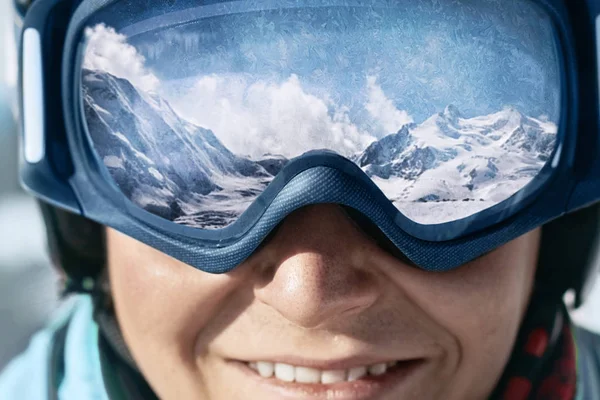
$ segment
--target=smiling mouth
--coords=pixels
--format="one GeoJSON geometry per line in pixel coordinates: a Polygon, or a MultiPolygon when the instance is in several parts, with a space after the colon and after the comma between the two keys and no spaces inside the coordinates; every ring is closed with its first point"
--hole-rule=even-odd
{"type": "MultiPolygon", "coordinates": [[[[375,377],[384,375],[393,370],[400,363],[396,361],[385,362],[345,369],[327,370],[298,366],[282,363],[276,363],[264,361],[246,363],[249,367],[255,371],[263,378],[272,378],[284,382],[291,383],[293,382],[311,384],[332,384],[342,382],[351,382],[370,377],[375,377]]],[[[401,362],[404,366],[405,361],[401,362]]]]}
{"type": "Polygon", "coordinates": [[[343,400],[371,400],[396,390],[405,385],[409,376],[413,375],[426,363],[426,359],[421,358],[408,360],[380,362],[375,364],[350,366],[345,369],[322,369],[304,366],[297,366],[279,362],[257,361],[235,361],[234,363],[250,377],[255,379],[257,385],[271,391],[279,398],[294,399],[328,399],[333,398],[343,400]]]}

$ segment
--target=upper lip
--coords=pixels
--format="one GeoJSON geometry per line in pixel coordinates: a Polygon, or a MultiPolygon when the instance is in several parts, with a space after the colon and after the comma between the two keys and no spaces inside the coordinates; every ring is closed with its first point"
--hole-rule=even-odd
{"type": "Polygon", "coordinates": [[[342,370],[384,363],[395,362],[395,361],[404,362],[412,361],[412,362],[425,360],[424,357],[405,358],[401,359],[387,358],[364,356],[354,356],[341,359],[317,360],[294,356],[282,356],[278,357],[272,357],[258,358],[243,360],[238,359],[234,361],[249,362],[254,362],[263,361],[275,363],[282,363],[295,366],[296,367],[305,367],[323,370],[342,370]]]}

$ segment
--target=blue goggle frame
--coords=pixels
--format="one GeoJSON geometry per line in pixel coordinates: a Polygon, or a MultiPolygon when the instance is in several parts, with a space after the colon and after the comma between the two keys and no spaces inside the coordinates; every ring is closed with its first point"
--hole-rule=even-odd
{"type": "Polygon", "coordinates": [[[27,14],[23,30],[33,29],[38,32],[41,42],[41,77],[21,76],[21,83],[25,79],[41,79],[44,88],[42,110],[24,110],[24,119],[28,112],[39,111],[43,119],[43,157],[33,164],[22,158],[21,177],[24,186],[43,200],[116,229],[196,268],[211,273],[227,273],[245,260],[289,213],[303,206],[320,203],[337,203],[356,209],[373,221],[398,249],[420,268],[430,271],[445,271],[462,265],[553,219],[600,199],[600,170],[598,116],[598,86],[596,38],[592,27],[600,7],[596,1],[569,7],[560,0],[536,0],[552,18],[562,63],[561,114],[557,145],[549,163],[526,188],[494,207],[460,220],[436,225],[420,225],[402,215],[359,167],[343,157],[328,152],[312,152],[296,159],[286,166],[265,191],[233,225],[219,230],[204,230],[176,224],[149,213],[130,202],[118,189],[107,174],[91,145],[84,121],[80,96],[81,36],[87,20],[104,7],[116,2],[112,0],[83,0],[71,17],[63,38],[56,30],[57,23],[71,14],[73,3],[65,0],[36,1],[27,14]],[[586,19],[574,25],[571,21],[582,16],[586,19]],[[62,94],[62,103],[54,100],[62,94]]]}

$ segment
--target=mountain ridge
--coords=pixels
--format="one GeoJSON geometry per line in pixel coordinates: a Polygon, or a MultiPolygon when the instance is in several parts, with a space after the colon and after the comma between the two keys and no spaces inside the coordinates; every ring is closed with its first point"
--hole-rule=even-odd
{"type": "MultiPolygon", "coordinates": [[[[129,81],[104,72],[84,70],[82,74],[84,109],[90,133],[97,152],[119,187],[130,200],[153,213],[177,222],[209,229],[228,225],[238,217],[289,161],[286,157],[265,153],[262,159],[256,160],[234,154],[223,144],[212,130],[192,124],[179,116],[169,103],[156,93],[146,93],[135,88],[129,81]]],[[[466,201],[496,203],[509,197],[533,179],[549,158],[556,144],[556,125],[527,116],[512,107],[484,116],[465,118],[457,106],[450,104],[419,124],[406,124],[397,131],[372,142],[363,151],[346,156],[363,170],[404,214],[411,215],[405,203],[418,203],[466,201]]]]}
{"type": "MultiPolygon", "coordinates": [[[[226,183],[246,178],[254,180],[255,186],[266,186],[267,182],[262,182],[276,175],[285,163],[281,161],[268,163],[268,170],[259,163],[236,155],[225,147],[212,131],[192,124],[178,116],[169,103],[155,94],[142,93],[127,80],[104,72],[82,70],[84,108],[87,124],[98,155],[104,162],[119,187],[128,198],[147,210],[171,220],[182,216],[190,205],[200,206],[202,202],[201,196],[215,195],[228,189],[226,183]]],[[[247,192],[237,192],[238,197],[244,197],[247,192]]]]}

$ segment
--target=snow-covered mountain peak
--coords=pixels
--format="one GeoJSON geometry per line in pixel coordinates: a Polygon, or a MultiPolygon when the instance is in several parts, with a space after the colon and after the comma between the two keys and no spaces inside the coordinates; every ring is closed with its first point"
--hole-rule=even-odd
{"type": "Polygon", "coordinates": [[[352,157],[404,214],[421,223],[438,223],[464,217],[482,209],[487,208],[511,196],[532,180],[546,163],[556,144],[556,130],[554,124],[526,116],[514,107],[508,107],[496,113],[472,118],[464,118],[456,106],[449,105],[444,111],[433,115],[422,123],[404,127],[397,133],[389,135],[373,143],[365,151],[352,157]],[[420,204],[431,203],[447,203],[429,209],[412,205],[416,202],[420,204]],[[452,206],[453,202],[461,201],[460,205],[452,206]]]}
{"type": "MultiPolygon", "coordinates": [[[[159,94],[140,91],[127,80],[96,71],[83,70],[83,95],[86,119],[97,153],[124,194],[135,203],[149,211],[179,223],[205,228],[224,227],[233,222],[264,189],[289,161],[286,157],[269,153],[256,160],[232,152],[220,141],[217,133],[184,120],[159,94]]],[[[402,126],[399,130],[369,144],[364,150],[350,157],[406,216],[420,223],[438,223],[459,218],[488,207],[511,196],[533,179],[548,160],[556,144],[556,126],[551,122],[526,116],[515,108],[508,107],[490,115],[466,118],[455,105],[448,105],[443,111],[436,113],[420,124],[412,123],[402,126]]]]}
{"type": "Polygon", "coordinates": [[[506,125],[514,127],[522,123],[527,123],[528,118],[514,107],[505,107],[504,109],[496,113],[494,113],[484,117],[477,117],[469,119],[470,124],[475,124],[478,122],[485,124],[496,130],[501,129],[506,125]]]}
{"type": "Polygon", "coordinates": [[[206,202],[220,202],[223,213],[198,216],[206,227],[213,224],[223,226],[235,218],[285,165],[282,160],[265,160],[265,165],[234,154],[226,148],[212,131],[195,125],[182,119],[173,109],[168,102],[155,93],[148,93],[137,89],[127,80],[97,71],[83,70],[83,93],[86,118],[91,136],[98,154],[122,191],[129,199],[147,210],[172,220],[196,214],[196,210],[206,208],[206,202]]]}
{"type": "Polygon", "coordinates": [[[440,115],[442,117],[453,124],[458,124],[460,118],[462,118],[462,115],[459,109],[454,105],[452,104],[447,105],[444,110],[440,115]]]}

